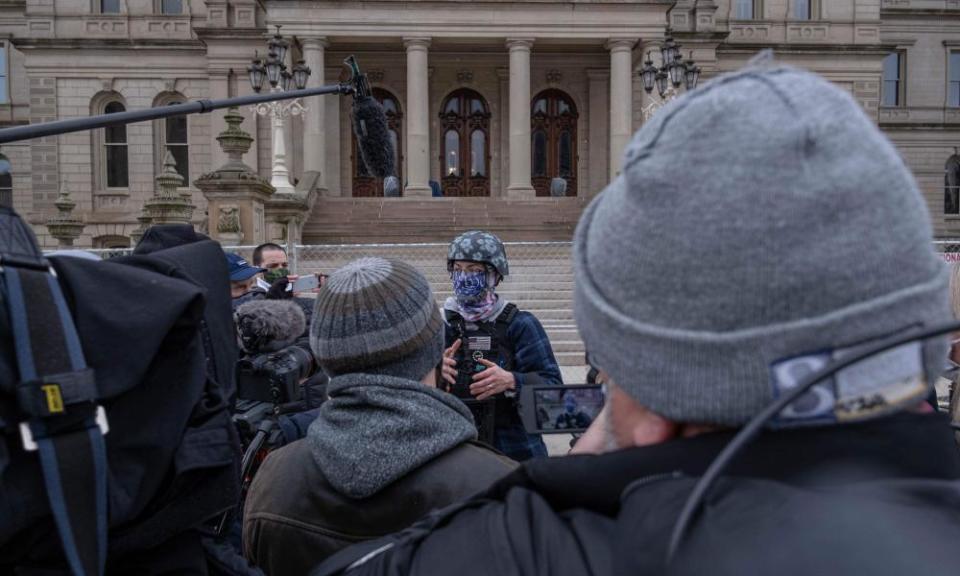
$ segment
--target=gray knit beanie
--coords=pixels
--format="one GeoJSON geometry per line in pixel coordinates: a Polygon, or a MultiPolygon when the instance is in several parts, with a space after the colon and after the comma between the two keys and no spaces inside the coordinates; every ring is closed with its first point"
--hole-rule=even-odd
{"type": "Polygon", "coordinates": [[[380,258],[361,258],[347,264],[329,276],[317,298],[310,330],[310,345],[320,366],[331,376],[350,373],[384,374],[419,381],[441,362],[443,347],[443,321],[428,282],[422,274],[410,265],[400,261],[380,258]]]}
{"type": "MultiPolygon", "coordinates": [[[[638,132],[626,150],[622,174],[590,204],[579,223],[575,239],[575,317],[592,360],[640,404],[674,421],[734,425],[745,423],[780,392],[773,369],[794,358],[810,358],[816,368],[852,347],[949,319],[946,268],[933,251],[929,214],[914,181],[895,149],[847,93],[815,75],[792,68],[756,64],[737,73],[721,77],[665,106],[638,132]]],[[[914,348],[915,374],[938,375],[945,361],[945,339],[932,339],[914,348]]],[[[913,404],[924,394],[926,382],[914,377],[910,397],[899,399],[913,404]]]]}

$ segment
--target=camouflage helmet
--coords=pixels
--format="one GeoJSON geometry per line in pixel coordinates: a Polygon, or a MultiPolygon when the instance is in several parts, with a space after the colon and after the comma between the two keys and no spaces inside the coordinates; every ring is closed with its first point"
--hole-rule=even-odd
{"type": "Polygon", "coordinates": [[[447,261],[447,269],[452,272],[454,261],[468,261],[486,263],[494,267],[501,276],[506,277],[509,273],[509,267],[504,244],[496,235],[485,231],[473,230],[464,233],[454,239],[449,246],[447,261]]]}

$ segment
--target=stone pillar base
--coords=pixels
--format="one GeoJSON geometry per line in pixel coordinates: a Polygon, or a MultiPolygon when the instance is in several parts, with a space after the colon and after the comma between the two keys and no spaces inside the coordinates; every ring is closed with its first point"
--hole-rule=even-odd
{"type": "Polygon", "coordinates": [[[415,186],[411,185],[406,187],[403,194],[404,197],[428,198],[432,197],[432,191],[429,187],[415,186]]]}
{"type": "Polygon", "coordinates": [[[536,197],[536,192],[533,187],[519,186],[509,186],[507,189],[507,198],[520,199],[532,199],[536,197]]]}

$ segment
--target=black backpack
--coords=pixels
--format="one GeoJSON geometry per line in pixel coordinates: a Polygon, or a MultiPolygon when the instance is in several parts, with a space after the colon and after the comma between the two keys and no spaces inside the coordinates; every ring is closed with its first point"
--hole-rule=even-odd
{"type": "Polygon", "coordinates": [[[13,211],[0,207],[0,558],[0,573],[97,575],[204,572],[205,568],[198,527],[235,504],[238,492],[239,443],[230,418],[236,356],[226,264],[220,245],[208,240],[105,262],[71,257],[43,258],[31,231],[13,211]]]}

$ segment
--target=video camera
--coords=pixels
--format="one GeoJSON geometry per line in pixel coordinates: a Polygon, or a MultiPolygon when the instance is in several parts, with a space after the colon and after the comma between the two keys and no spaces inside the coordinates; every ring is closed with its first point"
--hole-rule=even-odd
{"type": "MultiPolygon", "coordinates": [[[[245,444],[249,443],[266,419],[282,415],[310,410],[319,406],[325,399],[325,378],[308,380],[313,368],[313,358],[304,348],[292,345],[279,351],[259,354],[239,360],[237,364],[237,379],[238,399],[233,419],[245,444]]],[[[276,445],[278,429],[273,425],[267,446],[276,445]]]]}

